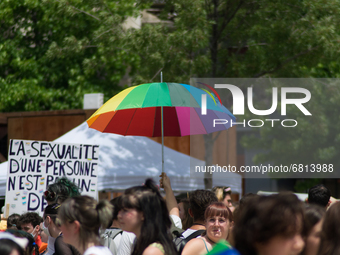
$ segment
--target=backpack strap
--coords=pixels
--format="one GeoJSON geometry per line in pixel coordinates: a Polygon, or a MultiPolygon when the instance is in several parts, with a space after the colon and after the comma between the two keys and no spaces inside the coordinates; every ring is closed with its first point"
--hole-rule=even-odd
{"type": "MultiPolygon", "coordinates": [[[[115,246],[114,242],[113,241],[117,235],[122,234],[123,230],[119,229],[115,229],[111,231],[107,233],[106,232],[107,236],[106,237],[108,242],[108,246],[107,246],[111,251],[111,243],[115,246]]],[[[113,248],[116,249],[116,247],[113,248]]]]}
{"type": "Polygon", "coordinates": [[[194,232],[187,237],[185,238],[186,242],[187,242],[192,239],[195,238],[203,233],[205,230],[198,230],[194,232]]]}
{"type": "Polygon", "coordinates": [[[110,238],[115,239],[116,236],[123,233],[123,229],[122,231],[121,229],[115,233],[115,234],[110,238]]]}

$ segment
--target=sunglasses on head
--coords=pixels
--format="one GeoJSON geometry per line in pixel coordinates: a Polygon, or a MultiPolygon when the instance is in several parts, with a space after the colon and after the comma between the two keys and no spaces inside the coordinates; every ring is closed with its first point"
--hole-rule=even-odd
{"type": "Polygon", "coordinates": [[[57,227],[61,227],[62,223],[61,219],[60,221],[60,218],[57,217],[55,223],[57,227]]]}
{"type": "Polygon", "coordinates": [[[56,197],[56,193],[52,191],[46,190],[44,193],[44,197],[48,200],[55,199],[56,197]]]}

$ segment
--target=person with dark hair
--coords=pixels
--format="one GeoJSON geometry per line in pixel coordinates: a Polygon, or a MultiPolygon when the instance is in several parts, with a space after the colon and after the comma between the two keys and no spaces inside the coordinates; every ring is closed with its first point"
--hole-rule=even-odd
{"type": "Polygon", "coordinates": [[[25,231],[12,229],[7,229],[6,232],[11,234],[16,237],[23,238],[25,238],[29,241],[24,249],[24,255],[40,255],[39,248],[35,242],[35,241],[31,235],[25,231]]]}
{"type": "MultiPolygon", "coordinates": [[[[59,228],[56,224],[56,220],[58,212],[60,205],[56,203],[47,206],[44,211],[43,221],[43,225],[42,227],[47,234],[55,239],[54,244],[53,255],[80,255],[80,254],[76,249],[76,248],[68,244],[64,243],[62,233],[59,228]]],[[[50,248],[49,246],[48,251],[50,248]]]]}
{"type": "Polygon", "coordinates": [[[55,183],[49,185],[44,193],[44,197],[48,204],[52,204],[57,203],[62,204],[67,198],[71,197],[80,196],[80,192],[78,186],[65,177],[63,177],[56,180],[55,183]]]}
{"type": "Polygon", "coordinates": [[[101,245],[99,231],[100,228],[104,229],[108,226],[112,219],[113,211],[113,207],[108,200],[104,200],[97,202],[94,198],[87,196],[78,196],[67,199],[58,210],[58,220],[57,224],[59,224],[64,238],[64,242],[74,246],[82,255],[110,255],[112,254],[108,248],[101,245]]]}
{"type": "MultiPolygon", "coordinates": [[[[236,219],[242,210],[246,207],[247,203],[253,199],[253,198],[257,198],[259,195],[251,193],[247,193],[241,198],[238,204],[233,212],[233,219],[235,223],[236,221],[236,219]]],[[[228,239],[228,241],[233,247],[235,243],[234,241],[233,232],[232,230],[229,234],[228,239]]],[[[234,226],[233,224],[232,228],[234,226]]]]}
{"type": "Polygon", "coordinates": [[[183,238],[186,238],[190,236],[199,230],[205,230],[205,219],[204,214],[207,207],[214,202],[218,202],[218,200],[214,192],[207,190],[195,190],[189,194],[189,199],[190,207],[188,211],[193,220],[194,221],[192,226],[182,233],[183,238]]]}
{"type": "MultiPolygon", "coordinates": [[[[28,242],[27,238],[17,237],[6,231],[7,232],[0,232],[0,254],[3,255],[26,255],[24,252],[28,242]]],[[[17,230],[11,229],[8,231],[19,231],[17,230]]]]}
{"type": "Polygon", "coordinates": [[[331,197],[331,193],[329,189],[322,184],[318,184],[309,189],[307,202],[311,204],[316,204],[327,208],[331,203],[330,199],[331,197]]]}
{"type": "Polygon", "coordinates": [[[235,248],[243,255],[257,254],[264,255],[298,255],[302,250],[304,246],[304,242],[301,235],[303,228],[304,212],[302,202],[293,194],[278,194],[267,196],[262,196],[254,197],[246,203],[239,213],[235,220],[235,225],[233,229],[233,235],[235,243],[235,248]]]}
{"type": "Polygon", "coordinates": [[[16,213],[14,213],[10,215],[7,220],[7,229],[18,229],[17,226],[18,219],[20,218],[20,215],[16,213]]]}
{"type": "Polygon", "coordinates": [[[339,243],[340,237],[340,216],[339,218],[340,212],[340,203],[338,202],[333,204],[332,204],[326,212],[323,223],[322,228],[320,245],[319,250],[317,254],[320,255],[336,255],[340,254],[340,241],[339,243]]]}
{"type": "Polygon", "coordinates": [[[170,231],[171,222],[165,200],[161,196],[156,185],[151,179],[146,179],[144,186],[138,186],[127,189],[122,196],[122,206],[119,212],[118,217],[121,226],[124,231],[133,232],[136,236],[136,242],[133,250],[132,255],[169,255],[176,254],[176,250],[172,238],[170,231]]]}
{"type": "MultiPolygon", "coordinates": [[[[200,254],[202,255],[207,253],[211,250],[213,245],[218,242],[222,240],[226,242],[230,229],[232,222],[232,213],[228,207],[222,202],[215,202],[208,206],[205,212],[205,223],[206,231],[202,233],[201,237],[190,240],[185,246],[183,250],[182,255],[193,255],[200,254]]],[[[226,244],[231,248],[230,244],[226,244]]]]}
{"type": "Polygon", "coordinates": [[[240,200],[238,204],[238,205],[233,212],[233,218],[235,222],[238,216],[240,211],[245,207],[247,203],[253,199],[258,197],[259,195],[251,193],[248,193],[244,195],[240,200]]]}
{"type": "Polygon", "coordinates": [[[305,242],[305,245],[304,249],[301,254],[304,255],[317,255],[318,250],[320,245],[323,220],[326,211],[325,208],[314,204],[305,204],[305,212],[304,227],[303,234],[305,242]]]}
{"type": "MultiPolygon", "coordinates": [[[[10,233],[6,232],[1,232],[0,235],[0,254],[3,255],[26,255],[24,252],[26,247],[28,243],[28,239],[26,238],[16,237],[10,233]]],[[[19,231],[17,230],[9,229],[11,230],[9,231],[19,231]]]]}
{"type": "MultiPolygon", "coordinates": [[[[40,229],[40,223],[42,222],[42,218],[37,213],[33,212],[28,212],[26,213],[21,215],[19,219],[18,220],[17,226],[19,230],[22,230],[32,235],[35,241],[39,248],[42,247],[46,247],[46,244],[41,241],[41,238],[38,233],[40,229]]],[[[40,249],[40,252],[40,253],[44,251],[40,249]]]]}
{"type": "Polygon", "coordinates": [[[3,255],[25,255],[23,250],[18,244],[13,241],[9,239],[0,239],[0,254],[3,255]]]}
{"type": "Polygon", "coordinates": [[[179,214],[182,222],[182,226],[183,230],[186,230],[193,225],[193,219],[190,215],[189,212],[190,204],[189,199],[183,199],[179,202],[178,206],[179,210],[179,214]]]}

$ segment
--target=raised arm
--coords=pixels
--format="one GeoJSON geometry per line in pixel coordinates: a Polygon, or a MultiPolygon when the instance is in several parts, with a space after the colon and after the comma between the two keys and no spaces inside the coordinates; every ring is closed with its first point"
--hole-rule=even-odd
{"type": "Polygon", "coordinates": [[[169,213],[169,215],[175,215],[179,217],[179,210],[176,199],[174,195],[173,191],[171,187],[170,178],[164,172],[158,177],[161,177],[160,182],[160,187],[164,189],[166,196],[166,202],[169,213]]]}

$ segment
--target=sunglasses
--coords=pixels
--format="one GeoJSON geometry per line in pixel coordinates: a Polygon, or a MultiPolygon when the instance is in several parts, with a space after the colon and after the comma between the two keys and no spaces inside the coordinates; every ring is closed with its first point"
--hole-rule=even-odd
{"type": "Polygon", "coordinates": [[[46,190],[44,193],[44,195],[45,199],[50,200],[52,200],[56,198],[56,193],[52,191],[46,190]]]}

